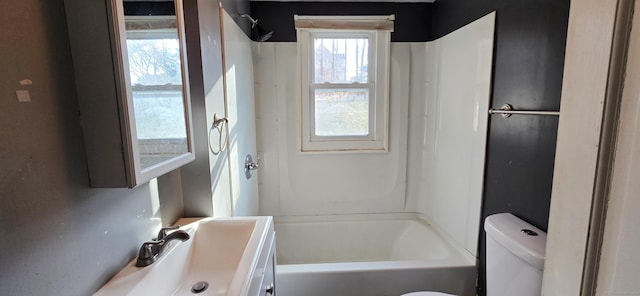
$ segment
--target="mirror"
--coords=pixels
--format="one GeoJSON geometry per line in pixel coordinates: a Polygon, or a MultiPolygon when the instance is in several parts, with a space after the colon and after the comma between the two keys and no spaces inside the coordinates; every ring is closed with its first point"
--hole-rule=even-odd
{"type": "Polygon", "coordinates": [[[187,115],[185,111],[185,102],[189,95],[184,91],[181,43],[174,1],[155,2],[149,1],[124,1],[124,14],[129,74],[134,114],[135,132],[140,160],[140,169],[145,170],[161,163],[189,152],[189,146],[187,140],[187,115]]]}
{"type": "Polygon", "coordinates": [[[171,171],[195,159],[192,132],[190,99],[182,1],[92,0],[64,0],[81,118],[86,151],[90,183],[91,187],[134,187],[171,171]]]}
{"type": "MultiPolygon", "coordinates": [[[[190,134],[191,130],[189,88],[187,76],[186,51],[184,39],[184,27],[181,1],[128,1],[122,1],[122,8],[124,23],[124,34],[121,34],[122,55],[123,73],[129,117],[132,150],[134,157],[134,170],[136,180],[145,181],[165,173],[174,168],[194,159],[190,134]]],[[[121,21],[120,32],[123,28],[121,21]]]]}

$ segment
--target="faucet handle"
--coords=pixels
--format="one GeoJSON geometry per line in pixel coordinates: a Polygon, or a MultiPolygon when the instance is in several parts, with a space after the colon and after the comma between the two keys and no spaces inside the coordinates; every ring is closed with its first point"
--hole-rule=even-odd
{"type": "Polygon", "coordinates": [[[180,224],[176,226],[164,227],[160,229],[160,230],[156,238],[152,239],[155,241],[159,241],[164,239],[167,235],[168,231],[172,230],[176,230],[180,228],[180,224]]]}
{"type": "Polygon", "coordinates": [[[142,267],[147,266],[155,262],[159,254],[159,249],[165,242],[163,239],[158,241],[151,241],[143,243],[139,250],[138,256],[136,262],[136,267],[142,267]]]}

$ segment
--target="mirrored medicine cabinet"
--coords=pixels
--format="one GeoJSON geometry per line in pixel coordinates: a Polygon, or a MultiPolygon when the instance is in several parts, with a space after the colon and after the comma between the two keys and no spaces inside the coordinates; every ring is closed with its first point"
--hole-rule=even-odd
{"type": "Polygon", "coordinates": [[[190,98],[184,32],[184,19],[181,0],[167,1],[97,0],[65,0],[65,4],[80,112],[88,163],[90,183],[91,187],[134,187],[175,169],[194,160],[190,98]]]}

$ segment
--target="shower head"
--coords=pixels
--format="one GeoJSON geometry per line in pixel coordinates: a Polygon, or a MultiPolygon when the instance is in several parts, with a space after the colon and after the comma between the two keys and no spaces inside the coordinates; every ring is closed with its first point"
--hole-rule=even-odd
{"type": "Polygon", "coordinates": [[[270,32],[265,33],[261,30],[258,27],[258,29],[254,31],[257,31],[256,37],[253,39],[258,42],[264,42],[268,40],[272,37],[273,33],[273,31],[268,31],[270,32]]]}

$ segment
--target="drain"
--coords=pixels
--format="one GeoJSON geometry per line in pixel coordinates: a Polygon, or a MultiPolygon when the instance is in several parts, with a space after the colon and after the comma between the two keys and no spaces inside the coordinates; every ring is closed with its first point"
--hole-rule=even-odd
{"type": "Polygon", "coordinates": [[[193,285],[191,289],[191,292],[197,294],[206,291],[209,286],[210,285],[206,282],[202,281],[193,285]]]}

